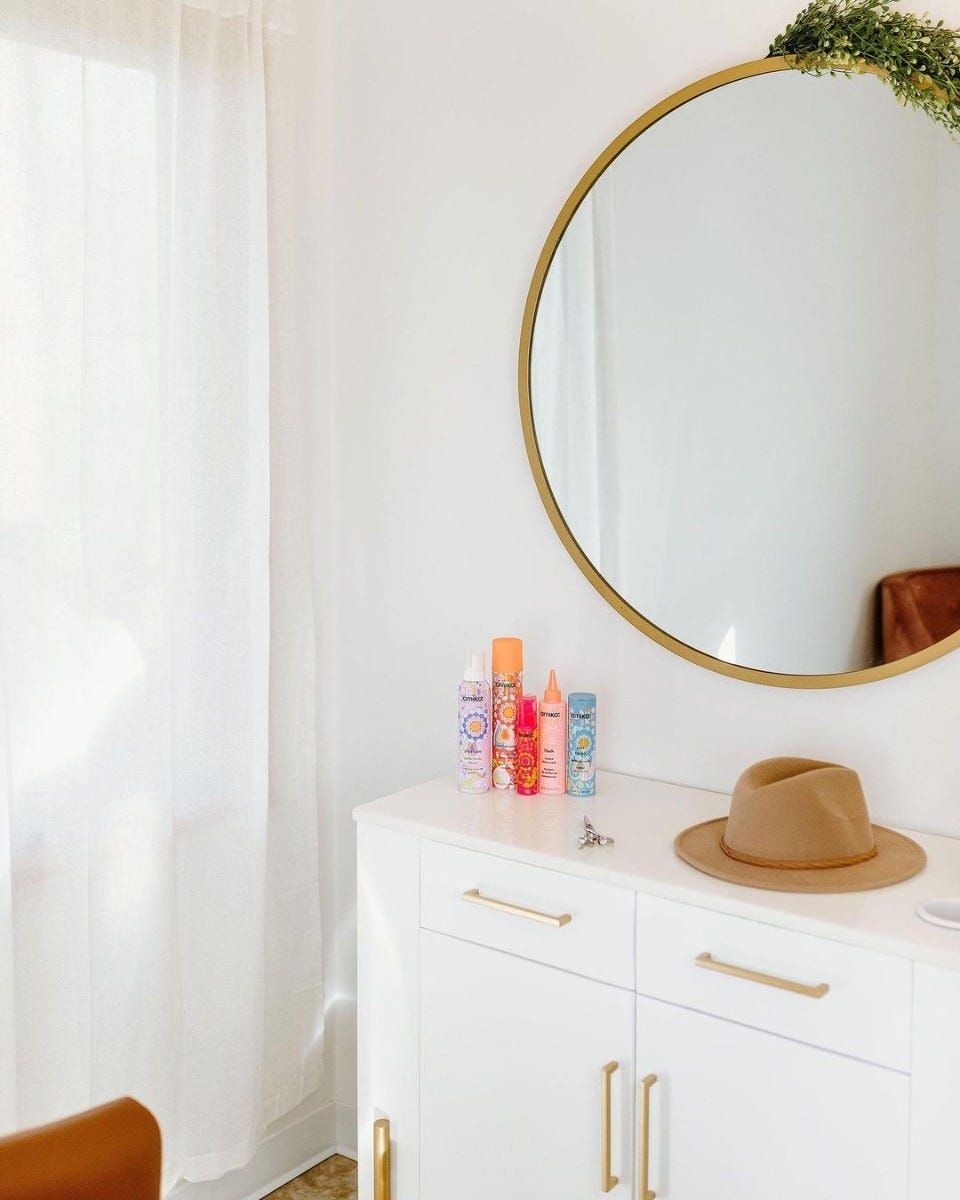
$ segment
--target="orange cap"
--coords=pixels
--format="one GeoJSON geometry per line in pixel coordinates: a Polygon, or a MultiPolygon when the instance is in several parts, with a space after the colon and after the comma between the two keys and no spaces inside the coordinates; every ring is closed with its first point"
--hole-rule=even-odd
{"type": "Polygon", "coordinates": [[[547,686],[544,692],[543,699],[547,703],[560,703],[562,700],[562,695],[557,681],[555,669],[551,669],[547,686]]]}
{"type": "Polygon", "coordinates": [[[492,671],[500,674],[517,673],[523,672],[523,644],[521,639],[508,637],[494,639],[492,645],[492,671]]]}

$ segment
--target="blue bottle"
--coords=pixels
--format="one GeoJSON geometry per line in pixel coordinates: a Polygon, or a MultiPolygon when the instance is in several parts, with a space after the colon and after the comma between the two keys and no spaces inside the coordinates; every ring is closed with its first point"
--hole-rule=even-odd
{"type": "Polygon", "coordinates": [[[596,695],[592,693],[578,692],[568,694],[567,793],[572,796],[589,797],[595,795],[596,785],[595,781],[596,761],[595,757],[596,737],[596,695]]]}

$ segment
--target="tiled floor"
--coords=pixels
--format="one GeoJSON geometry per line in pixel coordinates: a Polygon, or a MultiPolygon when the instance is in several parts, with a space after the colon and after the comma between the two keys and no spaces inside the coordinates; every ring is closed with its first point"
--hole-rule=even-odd
{"type": "Polygon", "coordinates": [[[350,1159],[336,1154],[271,1194],[268,1200],[357,1200],[357,1164],[350,1159]]]}

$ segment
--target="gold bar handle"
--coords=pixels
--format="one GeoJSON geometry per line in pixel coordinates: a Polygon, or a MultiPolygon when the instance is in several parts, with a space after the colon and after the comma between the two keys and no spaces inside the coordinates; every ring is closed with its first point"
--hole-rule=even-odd
{"type": "Polygon", "coordinates": [[[651,1090],[658,1080],[657,1074],[649,1074],[641,1080],[639,1096],[639,1151],[638,1174],[638,1200],[656,1200],[656,1193],[649,1188],[649,1175],[650,1155],[649,1151],[650,1135],[650,1096],[651,1090]]]}
{"type": "Polygon", "coordinates": [[[611,1191],[619,1184],[619,1178],[611,1173],[611,1143],[612,1139],[611,1100],[611,1082],[613,1074],[620,1068],[616,1061],[610,1061],[601,1070],[601,1189],[605,1194],[611,1191]]]}
{"type": "Polygon", "coordinates": [[[479,889],[475,888],[464,892],[461,898],[465,901],[476,904],[509,914],[556,927],[560,927],[569,924],[573,917],[569,914],[554,915],[527,908],[481,895],[479,889]]]}
{"type": "Polygon", "coordinates": [[[390,1200],[391,1186],[390,1123],[387,1118],[376,1119],[373,1127],[374,1181],[374,1200],[390,1200]]]}
{"type": "Polygon", "coordinates": [[[710,953],[705,952],[698,955],[695,960],[695,965],[716,972],[817,999],[821,998],[829,992],[829,984],[808,985],[715,960],[710,953]]]}

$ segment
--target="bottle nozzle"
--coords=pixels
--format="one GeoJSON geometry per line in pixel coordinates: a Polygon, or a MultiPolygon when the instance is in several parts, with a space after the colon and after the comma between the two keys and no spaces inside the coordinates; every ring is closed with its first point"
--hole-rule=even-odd
{"type": "Polygon", "coordinates": [[[543,698],[545,703],[560,703],[562,700],[562,695],[558,683],[555,670],[551,669],[547,686],[545,690],[543,698]]]}
{"type": "Polygon", "coordinates": [[[483,652],[472,652],[467,655],[463,679],[468,682],[481,682],[485,681],[485,656],[483,652]]]}

